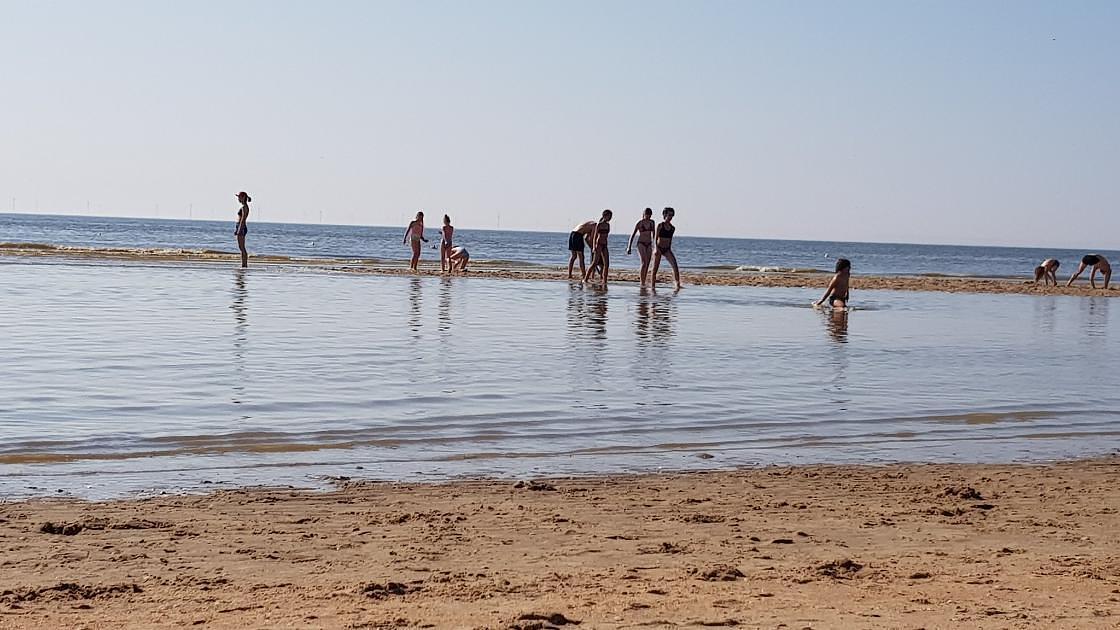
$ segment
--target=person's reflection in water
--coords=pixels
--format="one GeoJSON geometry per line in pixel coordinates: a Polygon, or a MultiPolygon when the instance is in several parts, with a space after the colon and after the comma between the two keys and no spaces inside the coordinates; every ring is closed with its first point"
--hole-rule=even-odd
{"type": "Polygon", "coordinates": [[[667,386],[668,374],[671,370],[671,343],[675,335],[676,317],[675,293],[660,294],[645,288],[641,288],[637,302],[635,327],[636,339],[636,355],[633,364],[636,379],[642,389],[662,390],[667,386]]]}
{"type": "Polygon", "coordinates": [[[232,388],[233,392],[232,399],[233,404],[243,404],[245,395],[246,365],[246,354],[248,342],[248,329],[249,325],[247,303],[248,294],[246,272],[245,268],[237,268],[234,273],[234,283],[231,293],[232,300],[230,307],[234,315],[233,344],[233,365],[235,374],[232,388]]]}
{"type": "Polygon", "coordinates": [[[847,309],[832,309],[832,312],[828,315],[827,324],[829,334],[833,341],[839,344],[844,344],[848,342],[848,314],[847,309]]]}
{"type": "Polygon", "coordinates": [[[572,350],[573,354],[568,364],[572,369],[572,380],[580,387],[587,386],[589,372],[595,372],[600,368],[602,353],[606,346],[606,322],[607,316],[606,295],[601,292],[590,293],[578,285],[572,285],[569,290],[567,310],[567,330],[569,338],[568,347],[572,350]]]}
{"type": "Polygon", "coordinates": [[[409,279],[409,310],[408,325],[414,339],[419,341],[421,336],[422,318],[422,279],[418,277],[413,277],[409,279]]]}
{"type": "Polygon", "coordinates": [[[822,314],[826,329],[831,342],[826,354],[830,367],[829,371],[830,375],[824,390],[834,396],[829,404],[834,411],[847,411],[852,402],[846,390],[846,372],[849,364],[848,349],[849,336],[848,331],[849,315],[847,309],[826,309],[822,314]]]}
{"type": "Polygon", "coordinates": [[[438,330],[442,339],[446,341],[451,329],[451,307],[452,279],[447,276],[441,276],[438,309],[438,330]]]}
{"type": "Polygon", "coordinates": [[[1056,319],[1057,301],[1055,297],[1051,296],[1039,296],[1034,300],[1036,320],[1036,329],[1048,337],[1055,331],[1056,319]]]}
{"type": "Polygon", "coordinates": [[[1107,335],[1109,320],[1109,304],[1112,298],[1102,297],[1089,297],[1084,300],[1086,317],[1086,328],[1088,336],[1093,337],[1104,337],[1107,335]]]}

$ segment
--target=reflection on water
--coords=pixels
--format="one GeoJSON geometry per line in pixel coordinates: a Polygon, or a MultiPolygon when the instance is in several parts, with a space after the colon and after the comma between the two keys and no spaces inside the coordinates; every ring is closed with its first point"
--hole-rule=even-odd
{"type": "Polygon", "coordinates": [[[408,301],[409,305],[408,320],[408,326],[412,334],[414,340],[419,341],[421,337],[423,319],[422,314],[422,305],[423,279],[419,277],[410,277],[408,280],[408,301]]]}
{"type": "Polygon", "coordinates": [[[1035,327],[1041,333],[1045,335],[1052,335],[1055,331],[1057,307],[1057,298],[1053,296],[1039,296],[1033,298],[1034,310],[1036,321],[1035,327]]]}
{"type": "Polygon", "coordinates": [[[825,383],[824,390],[829,396],[836,412],[845,412],[849,410],[851,399],[848,389],[847,374],[849,366],[848,330],[849,312],[845,309],[825,309],[820,313],[830,341],[830,345],[823,350],[829,370],[825,383]]]}
{"type": "Polygon", "coordinates": [[[676,331],[677,312],[673,294],[660,295],[643,287],[636,298],[634,327],[636,338],[636,352],[632,366],[635,379],[643,390],[671,386],[671,377],[673,365],[673,348],[676,331]]]}
{"type": "Polygon", "coordinates": [[[1086,316],[1085,328],[1089,337],[1102,337],[1106,336],[1108,331],[1109,307],[1112,298],[1100,297],[1090,297],[1085,300],[1086,306],[1085,312],[1086,316]]]}
{"type": "Polygon", "coordinates": [[[448,276],[441,276],[438,306],[438,322],[437,327],[442,339],[446,340],[450,332],[452,315],[451,311],[452,299],[452,279],[448,276]]]}
{"type": "Polygon", "coordinates": [[[826,325],[830,337],[833,341],[839,344],[847,343],[848,339],[848,322],[849,314],[846,309],[831,309],[831,313],[825,312],[826,325]]]}
{"type": "Polygon", "coordinates": [[[234,404],[241,404],[245,397],[246,365],[246,355],[248,343],[248,330],[249,324],[247,302],[248,293],[247,284],[247,270],[243,268],[237,268],[234,272],[234,283],[231,295],[232,299],[230,307],[234,315],[234,325],[232,338],[233,344],[233,357],[234,377],[232,387],[233,394],[231,399],[234,404]]]}

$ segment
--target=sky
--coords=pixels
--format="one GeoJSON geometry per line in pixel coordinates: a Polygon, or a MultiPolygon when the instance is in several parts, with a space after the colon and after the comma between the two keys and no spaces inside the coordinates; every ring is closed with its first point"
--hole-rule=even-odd
{"type": "Polygon", "coordinates": [[[1120,2],[920,1],[690,0],[430,1],[0,0],[0,211],[235,220],[237,190],[252,194],[255,220],[398,225],[417,210],[451,214],[457,227],[564,231],[610,207],[626,226],[646,207],[674,206],[681,234],[763,238],[1120,248],[1120,2]]]}

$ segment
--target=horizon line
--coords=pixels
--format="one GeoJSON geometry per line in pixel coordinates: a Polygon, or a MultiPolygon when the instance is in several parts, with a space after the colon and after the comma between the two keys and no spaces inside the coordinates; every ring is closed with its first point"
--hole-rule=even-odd
{"type": "MultiPolygon", "coordinates": [[[[1097,251],[1120,252],[1120,248],[1078,248],[1066,246],[1034,245],[967,244],[955,243],[892,241],[824,240],[782,237],[715,236],[704,234],[681,234],[686,238],[698,238],[734,240],[779,241],[821,243],[887,245],[908,245],[942,247],[957,247],[980,248],[991,247],[1013,249],[1060,249],[1093,253],[1097,251]]],[[[174,217],[86,214],[80,211],[73,213],[68,213],[0,210],[0,216],[9,215],[60,217],[75,217],[113,219],[131,219],[161,221],[200,222],[218,223],[227,222],[223,219],[174,217]]],[[[263,224],[314,226],[391,228],[396,229],[400,226],[362,223],[308,223],[297,221],[262,221],[254,221],[263,224]]],[[[564,234],[564,231],[483,227],[466,227],[457,229],[487,231],[550,234],[564,234]]]]}

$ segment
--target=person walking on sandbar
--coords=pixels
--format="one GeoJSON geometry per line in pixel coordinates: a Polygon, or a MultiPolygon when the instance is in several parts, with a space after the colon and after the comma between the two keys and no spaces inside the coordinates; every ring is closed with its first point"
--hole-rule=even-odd
{"type": "Polygon", "coordinates": [[[237,214],[238,218],[234,233],[236,237],[241,257],[241,268],[247,268],[248,255],[246,247],[247,221],[249,214],[249,205],[251,198],[246,192],[242,191],[235,196],[241,204],[237,214]]]}
{"type": "Polygon", "coordinates": [[[647,207],[643,212],[642,219],[637,222],[627,244],[627,255],[631,254],[635,238],[637,236],[637,245],[640,261],[640,287],[646,287],[648,272],[652,257],[653,237],[656,225],[652,218],[652,209],[647,207]]]}
{"type": "Polygon", "coordinates": [[[1077,271],[1072,275],[1067,283],[1067,287],[1072,285],[1075,280],[1083,273],[1086,268],[1091,268],[1090,279],[1090,286],[1096,290],[1095,277],[1098,271],[1102,274],[1104,282],[1104,289],[1108,289],[1111,276],[1111,268],[1107,259],[1099,254],[1090,254],[1083,257],[1077,271]]]}
{"type": "Polygon", "coordinates": [[[655,246],[650,281],[650,287],[656,289],[657,276],[661,260],[663,256],[671,265],[676,289],[680,291],[682,287],[678,263],[672,248],[672,242],[675,232],[675,227],[672,222],[676,211],[670,207],[665,207],[662,214],[664,220],[657,225],[654,237],[655,246]]]}

